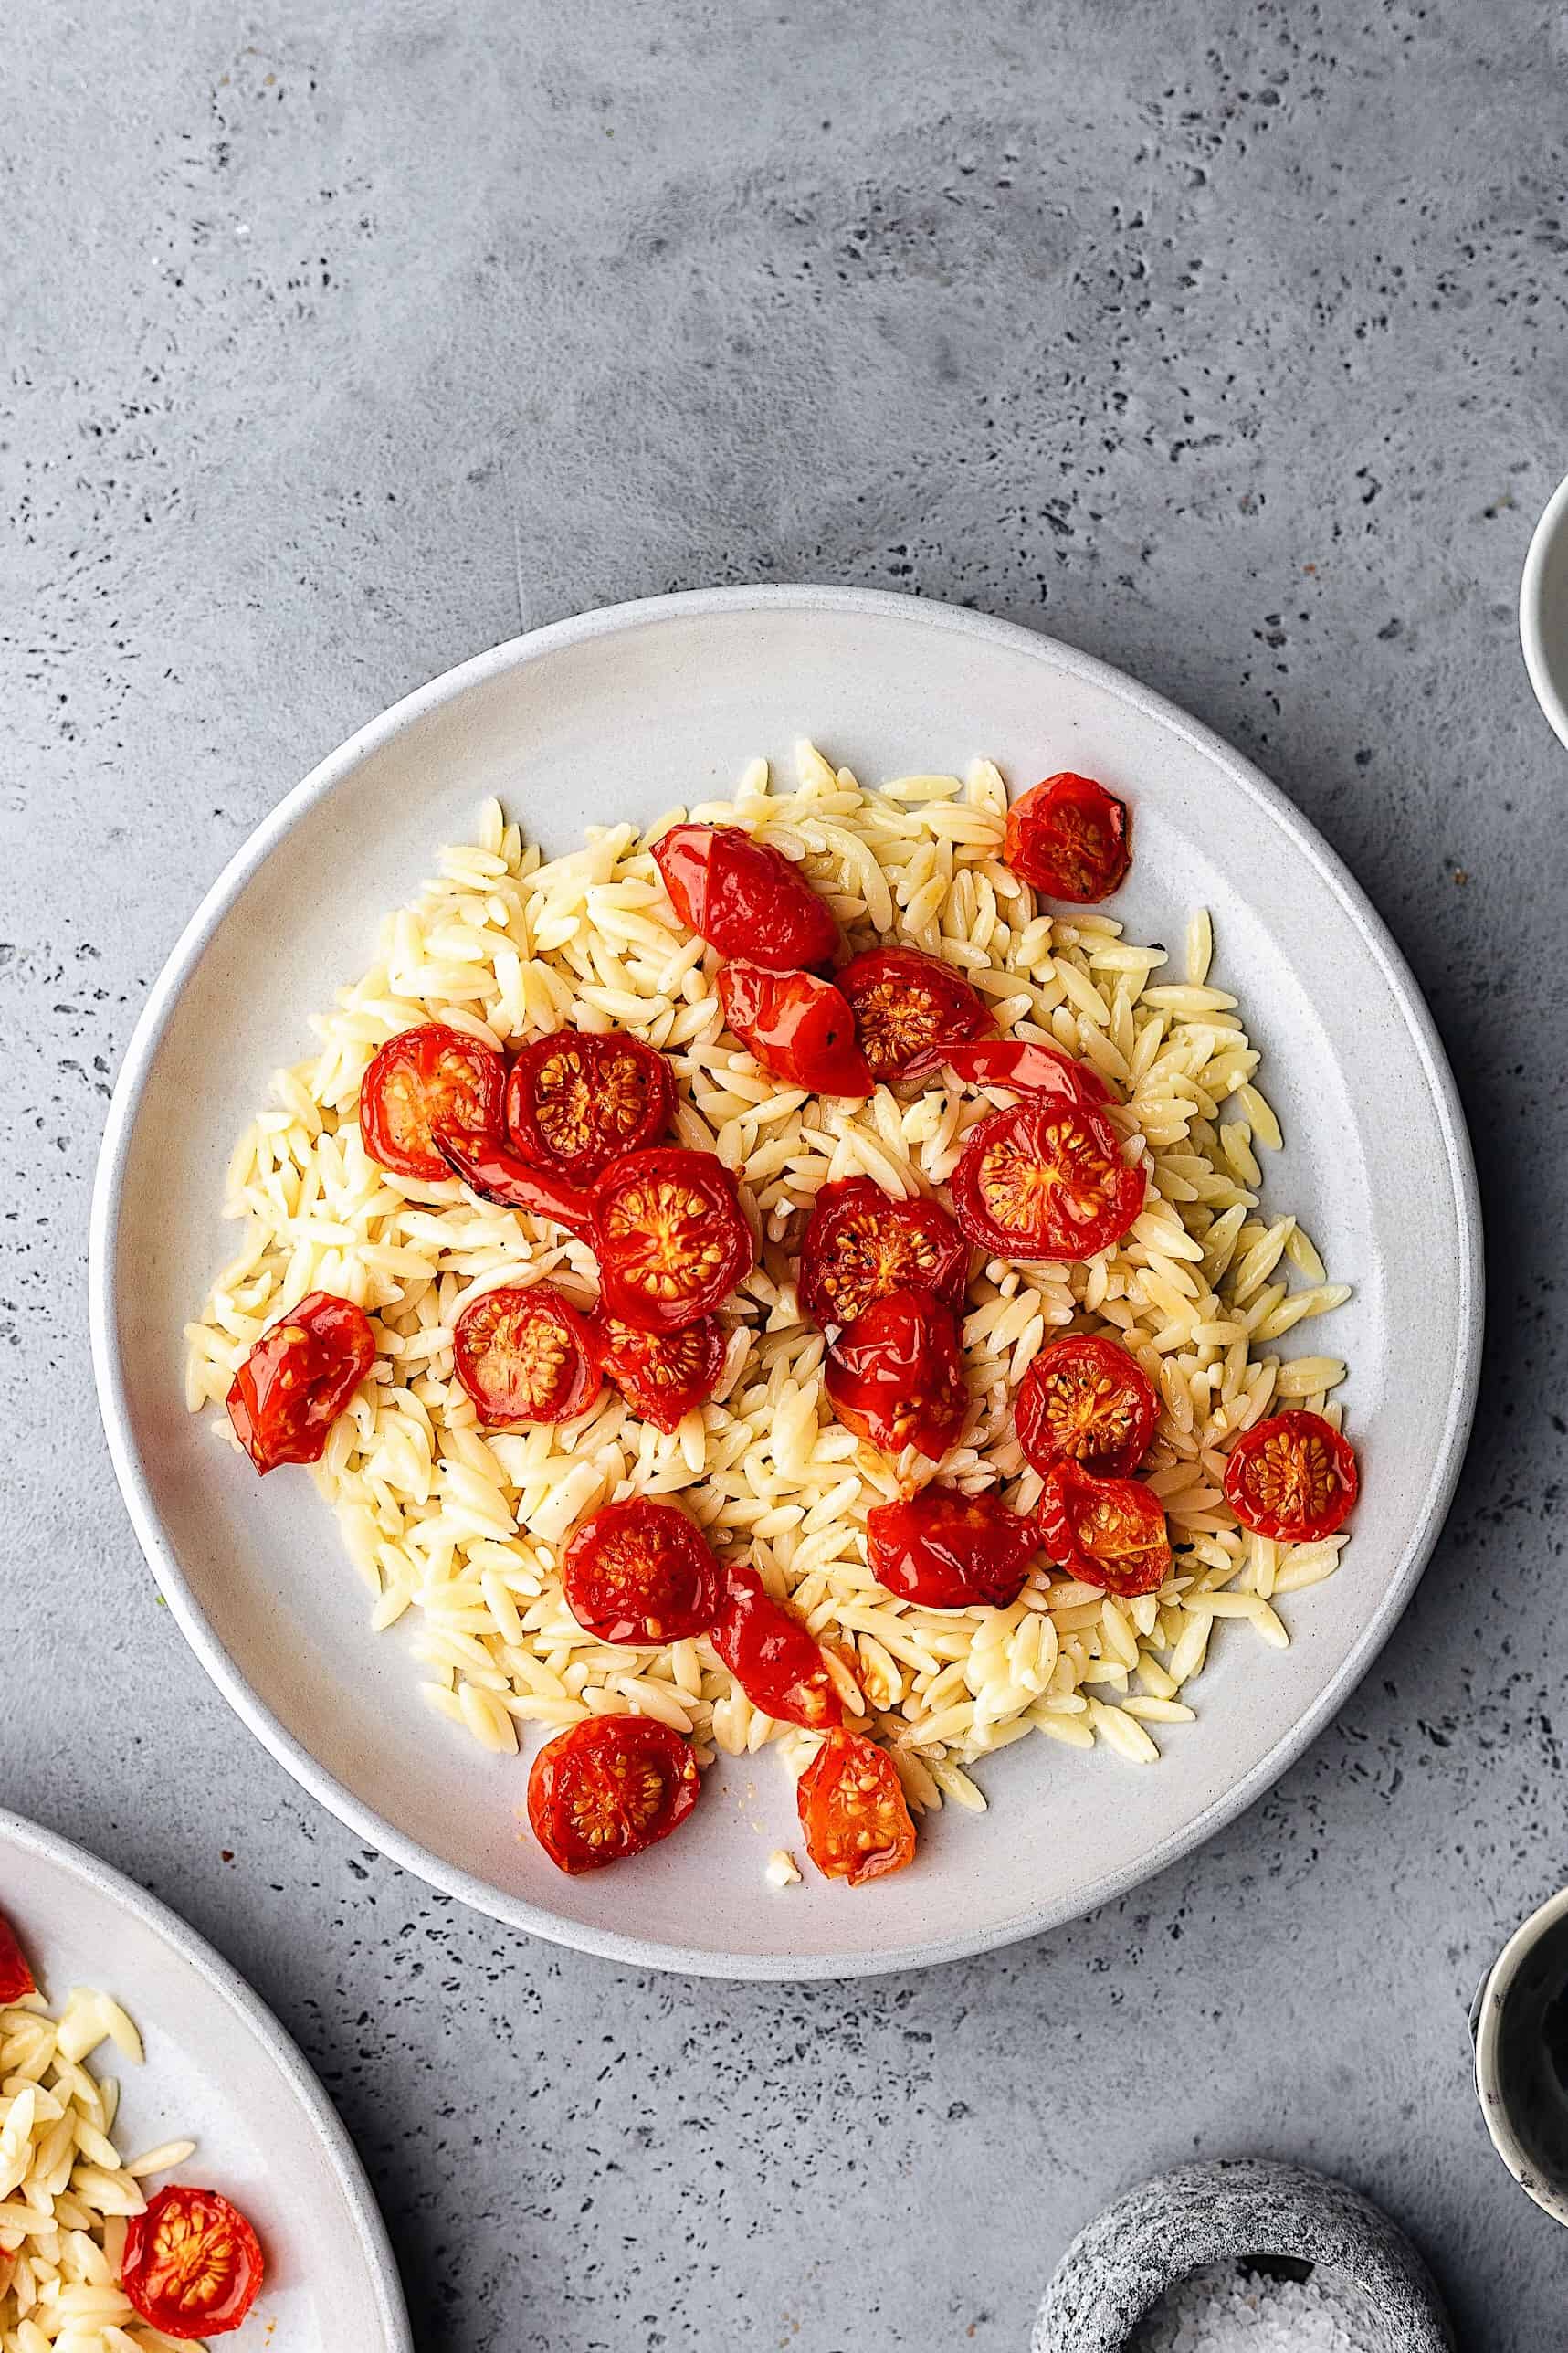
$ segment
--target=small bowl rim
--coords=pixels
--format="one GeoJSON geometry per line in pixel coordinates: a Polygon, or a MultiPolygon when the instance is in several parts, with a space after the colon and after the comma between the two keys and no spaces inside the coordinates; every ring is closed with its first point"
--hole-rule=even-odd
{"type": "Polygon", "coordinates": [[[1539,2208],[1561,2224],[1568,2227],[1568,2184],[1559,2190],[1545,2183],[1514,2128],[1502,2101],[1499,2063],[1501,2017],[1508,1994],[1525,1959],[1549,1931],[1568,1917],[1568,1886],[1545,1900],[1514,1930],[1484,1978],[1474,2011],[1475,2081],[1483,2118],[1493,2147],[1514,2179],[1539,2208]]]}
{"type": "Polygon", "coordinates": [[[1548,559],[1560,535],[1568,537],[1568,476],[1564,476],[1543,508],[1532,533],[1521,576],[1520,594],[1520,629],[1522,653],[1531,683],[1542,712],[1560,741],[1568,748],[1568,677],[1561,687],[1548,657],[1542,623],[1544,578],[1548,559]]]}

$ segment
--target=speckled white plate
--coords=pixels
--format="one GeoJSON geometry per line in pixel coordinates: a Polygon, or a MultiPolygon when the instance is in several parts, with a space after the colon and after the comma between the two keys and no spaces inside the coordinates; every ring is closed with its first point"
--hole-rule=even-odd
{"type": "Polygon", "coordinates": [[[412,2353],[412,2338],[390,2244],[355,2150],[303,2056],[253,1992],[188,1926],[142,1890],[72,1844],[0,1808],[0,1908],[14,1924],[41,1989],[56,2007],[78,1983],[110,1992],[132,2016],[143,2040],[146,2063],[139,2068],[105,2044],[89,2064],[121,2085],[115,2141],[125,2158],[173,2137],[195,2138],[197,2151],[170,2176],[228,2194],[256,2223],[267,2265],[262,2293],[243,2327],[223,2344],[290,2353],[412,2353]]]}
{"type": "Polygon", "coordinates": [[[1327,1721],[1371,1662],[1409,1597],[1449,1501],[1472,1410],[1481,1313],[1479,1214],[1470,1157],[1452,1082],[1425,1006],[1380,921],[1326,846],[1267,779],[1206,730],[1121,675],[1047,638],[953,607],[866,591],[805,587],[709,591],[592,613],[497,649],[429,685],[363,730],[290,793],[214,885],[154,987],[122,1068],[105,1140],[94,1210],[91,1290],[98,1383],[130,1514],[167,1599],[211,1675],[279,1760],[342,1820],[426,1879],[524,1929],[639,1964],[759,1977],[820,1977],[941,1960],[1021,1937],[1106,1901],[1186,1852],[1256,1799],[1327,1721]],[[1354,1302],[1312,1336],[1351,1362],[1347,1404],[1363,1462],[1363,1499],[1342,1572],[1286,1605],[1296,1643],[1277,1656],[1244,1627],[1223,1626],[1196,1695],[1202,1721],[1170,1736],[1159,1768],[1021,1742],[983,1772],[992,1808],[981,1818],[948,1810],[923,1831],[919,1866],[864,1892],[814,1881],[775,1895],[763,1881],[770,1849],[798,1842],[791,1785],[769,1757],[717,1767],[694,1825],[631,1865],[568,1881],[517,1830],[524,1765],[489,1757],[427,1713],[401,1637],[369,1633],[363,1589],[307,1478],[257,1479],[184,1412],[181,1331],[233,1243],[219,1217],[226,1162],[273,1068],[310,1050],[307,1016],[370,961],[378,914],[416,892],[442,841],[467,837],[480,797],[497,792],[550,850],[576,845],[584,820],[610,821],[721,794],[756,752],[783,760],[804,732],[868,780],[992,755],[1016,788],[1066,765],[1096,774],[1135,804],[1137,859],[1115,908],[1136,939],[1180,941],[1193,905],[1214,910],[1219,981],[1237,989],[1289,1143],[1268,1174],[1270,1202],[1298,1211],[1354,1302]]]}

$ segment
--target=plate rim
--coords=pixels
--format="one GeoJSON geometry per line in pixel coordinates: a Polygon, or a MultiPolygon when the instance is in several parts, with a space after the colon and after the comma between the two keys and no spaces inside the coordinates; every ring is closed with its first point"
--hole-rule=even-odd
{"type": "MultiPolygon", "coordinates": [[[[386,2353],[415,2353],[411,2322],[387,2227],[358,2150],[314,2070],[291,2036],[247,1981],[176,1912],[136,1882],[84,1847],[9,1808],[0,1805],[0,1852],[14,1849],[40,1857],[127,1913],[164,1943],[249,2030],[279,2070],[321,2140],[342,2188],[378,2303],[386,2353]]],[[[134,2010],[134,1994],[127,1993],[127,2006],[134,2010]]]]}
{"type": "Polygon", "coordinates": [[[284,1769],[338,1820],[417,1878],[510,1927],[626,1966],[734,1980],[801,1982],[882,1974],[955,1961],[1046,1932],[1116,1900],[1208,1841],[1265,1794],[1346,1704],[1403,1616],[1442,1528],[1461,1470],[1477,1400],[1484,1317],[1483,1225],[1473,1155],[1455,1080],[1426,999],[1391,932],[1344,862],[1278,785],[1226,740],[1166,697],[1111,665],[1042,631],[942,600],[850,586],[755,583],[678,592],[589,609],[497,644],[413,690],[349,736],[289,790],[226,862],[177,938],[138,1017],[118,1072],[99,1156],[89,1217],[89,1311],[96,1388],[116,1478],[142,1551],[188,1643],[229,1704],[284,1769]],[[353,1795],[285,1728],[245,1680],[205,1617],[162,1529],[132,1436],[120,1363],[113,1275],[126,1156],[147,1077],[186,979],[236,900],[282,838],[363,760],[422,717],[498,675],[596,637],[741,609],[885,617],[975,638],[1075,675],[1175,733],[1218,765],[1276,822],[1336,898],[1375,960],[1404,1018],[1438,1117],[1457,1219],[1459,1342],[1440,1441],[1408,1544],[1358,1639],[1325,1687],[1250,1770],[1134,1862],[1106,1873],[1081,1894],[1036,1904],[993,1926],[868,1954],[721,1953],[687,1948],[564,1919],[444,1861],[353,1795]]]}

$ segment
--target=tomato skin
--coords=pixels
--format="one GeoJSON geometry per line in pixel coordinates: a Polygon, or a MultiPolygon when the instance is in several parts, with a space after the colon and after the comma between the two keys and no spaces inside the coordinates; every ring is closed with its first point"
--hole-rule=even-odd
{"type": "Polygon", "coordinates": [[[718,988],[727,1024],[762,1066],[793,1086],[843,1098],[866,1099],[875,1091],[871,1073],[854,1039],[854,1021],[848,1004],[837,987],[805,972],[777,973],[737,958],[723,965],[718,976],[718,988]]]}
{"type": "Polygon", "coordinates": [[[719,1614],[721,1566],[700,1530],[677,1507],[647,1496],[635,1496],[595,1511],[573,1535],[563,1557],[563,1582],[568,1606],[580,1625],[604,1641],[630,1646],[661,1646],[709,1631],[719,1614]]]}
{"type": "Polygon", "coordinates": [[[595,1320],[595,1338],[603,1369],[637,1415],[665,1433],[673,1435],[689,1411],[707,1401],[716,1388],[725,1362],[728,1343],[723,1324],[710,1313],[673,1333],[647,1333],[603,1315],[595,1320]]]}
{"type": "Polygon", "coordinates": [[[37,1983],[12,1926],[4,1915],[0,1913],[0,2005],[16,2001],[37,1991],[37,1983]]]}
{"type": "Polygon", "coordinates": [[[1040,1549],[1040,1535],[1034,1520],[1014,1512],[993,1493],[967,1496],[955,1489],[934,1482],[906,1499],[872,1506],[867,1516],[868,1558],[873,1576],[889,1592],[929,1609],[1009,1608],[1026,1584],[1029,1564],[1040,1549]]]}
{"type": "Polygon", "coordinates": [[[602,1384],[592,1333],[585,1321],[554,1285],[544,1280],[526,1286],[498,1286],[469,1298],[453,1325],[454,1372],[487,1427],[505,1430],[566,1421],[586,1411],[602,1384]]]}
{"type": "Polygon", "coordinates": [[[1160,1411],[1159,1395],[1141,1365],[1124,1347],[1097,1335],[1068,1335],[1046,1346],[1026,1370],[1014,1400],[1016,1431],[1027,1461],[1043,1476],[1059,1458],[1069,1457],[1096,1477],[1126,1476],[1136,1471],[1152,1443],[1160,1411]]]}
{"type": "Polygon", "coordinates": [[[1223,1486],[1226,1496],[1241,1525],[1267,1537],[1287,1543],[1318,1541],[1339,1531],[1353,1507],[1359,1492],[1359,1473],[1354,1451],[1332,1424],[1309,1410],[1286,1410],[1258,1422],[1237,1440],[1226,1460],[1223,1486]]]}
{"type": "Polygon", "coordinates": [[[550,1740],[535,1757],[528,1779],[527,1810],[531,1827],[552,1862],[574,1876],[635,1855],[670,1834],[694,1810],[701,1787],[691,1747],[671,1726],[647,1717],[615,1715],[581,1721],[550,1740]]]}
{"type": "Polygon", "coordinates": [[[501,1134],[506,1081],[504,1062],[495,1050],[442,1023],[427,1023],[397,1034],[382,1046],[369,1065],[361,1085],[359,1122],[365,1151],[380,1166],[410,1179],[437,1183],[449,1174],[436,1140],[442,1126],[501,1134]]]}
{"type": "Polygon", "coordinates": [[[578,1186],[587,1186],[620,1153],[658,1144],[668,1131],[674,1109],[674,1083],[664,1055],[635,1036],[561,1030],[529,1041],[515,1059],[506,1086],[505,1122],[513,1149],[530,1166],[578,1186]]]}
{"type": "Polygon", "coordinates": [[[916,1851],[914,1827],[893,1760],[872,1741],[851,1730],[832,1729],[798,1784],[797,1804],[809,1858],[825,1877],[842,1878],[854,1887],[904,1868],[916,1851]]]}
{"type": "Polygon", "coordinates": [[[664,1147],[619,1156],[602,1173],[595,1189],[593,1242],[601,1266],[601,1303],[606,1314],[639,1331],[678,1331],[715,1309],[756,1263],[753,1238],[740,1208],[735,1176],[714,1154],[678,1147],[664,1147]]]}
{"type": "Polygon", "coordinates": [[[949,1046],[990,1036],[994,1024],[984,999],[962,974],[942,960],[908,946],[868,949],[850,960],[836,976],[837,986],[850,1004],[862,1052],[876,1082],[895,1082],[929,1074],[939,1068],[949,1046]]]}
{"type": "Polygon", "coordinates": [[[816,1196],[800,1251],[799,1297],[803,1309],[819,1325],[851,1324],[877,1300],[896,1289],[912,1286],[928,1290],[956,1309],[963,1305],[971,1252],[969,1241],[948,1213],[932,1200],[890,1197],[872,1177],[858,1176],[825,1184],[816,1196]]]}
{"type": "Polygon", "coordinates": [[[954,1310],[928,1291],[907,1286],[879,1299],[832,1341],[826,1363],[825,1386],[838,1419],[857,1435],[896,1455],[910,1444],[932,1460],[939,1460],[962,1430],[968,1402],[954,1310]]]}
{"type": "Polygon", "coordinates": [[[752,1704],[771,1716],[816,1731],[842,1723],[844,1707],[819,1646],[797,1617],[769,1596],[758,1571],[745,1565],[733,1565],[728,1568],[725,1596],[712,1640],[713,1648],[752,1704]]]}
{"type": "Polygon", "coordinates": [[[995,1039],[955,1045],[942,1058],[956,1075],[973,1084],[1010,1089],[1024,1093],[1055,1094],[1089,1110],[1099,1110],[1110,1101],[1110,1090],[1093,1067],[1039,1039],[995,1039]]]}
{"type": "Polygon", "coordinates": [[[1021,1260],[1090,1258],[1121,1240],[1141,1213],[1147,1190],[1144,1171],[1121,1160],[1113,1131],[1100,1113],[1050,1097],[1032,1097],[985,1116],[971,1128],[951,1181],[954,1215],[970,1240],[992,1254],[1021,1260]]]}
{"type": "Polygon", "coordinates": [[[121,2286],[139,2316],[165,2335],[180,2340],[195,2340],[229,2333],[240,2327],[260,2290],[266,2267],[257,2233],[246,2215],[217,2191],[183,2184],[170,2184],[151,2199],[145,2211],[128,2221],[121,2286]]]}
{"type": "Polygon", "coordinates": [[[592,1194],[568,1183],[560,1176],[530,1165],[498,1138],[481,1130],[442,1129],[437,1139],[446,1170],[459,1176],[479,1198],[519,1212],[544,1218],[579,1234],[588,1234],[593,1223],[592,1194]]]}
{"type": "Polygon", "coordinates": [[[373,1365],[377,1350],[373,1328],[363,1310],[351,1302],[320,1291],[310,1294],[274,1324],[254,1345],[236,1375],[226,1399],[231,1424],[260,1475],[283,1463],[313,1463],[322,1457],[331,1427],[373,1365]]]}
{"type": "Polygon", "coordinates": [[[1037,1515],[1045,1549],[1058,1566],[1079,1581],[1123,1598],[1158,1590],[1170,1572],[1173,1559],[1165,1512],[1150,1487],[1131,1478],[1098,1478],[1083,1471],[1069,1458],[1062,1458],[1048,1472],[1037,1515]]]}
{"type": "Polygon", "coordinates": [[[667,831],[652,850],[679,919],[726,957],[742,957],[774,972],[813,966],[830,962],[839,944],[839,928],[830,907],[783,854],[735,827],[684,824],[667,831]]]}
{"type": "Polygon", "coordinates": [[[1072,772],[1059,772],[1020,796],[1008,808],[1003,860],[1024,881],[1048,897],[1075,903],[1093,903],[1110,896],[1125,879],[1131,864],[1131,820],[1127,807],[1094,780],[1072,772]]]}

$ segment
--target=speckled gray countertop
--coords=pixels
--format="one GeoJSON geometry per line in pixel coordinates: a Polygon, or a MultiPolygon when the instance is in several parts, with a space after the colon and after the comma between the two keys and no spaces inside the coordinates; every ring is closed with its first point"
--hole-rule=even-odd
{"type": "Polygon", "coordinates": [[[1567,1874],[1562,1563],[1568,765],[1528,696],[1512,611],[1531,520],[1568,463],[1563,10],[1529,0],[1166,0],[721,5],[719,1],[217,5],[58,0],[9,27],[0,537],[1,1021],[0,1398],[8,1556],[0,1587],[0,1796],[142,1878],[236,1961],[303,2042],[357,2137],[384,2200],[429,2353],[592,2353],[598,2348],[1022,2348],[1043,2282],[1071,2233],[1115,2189],[1185,2157],[1272,2151],[1345,2174],[1412,2229],[1466,2326],[1495,2353],[1561,2343],[1568,2238],[1524,2200],[1489,2150],[1468,2080],[1467,2001],[1506,1930],[1567,1874]],[[89,1374],[82,1271],[91,1168],[111,1076],[142,997],[201,888],[303,769],[397,694],[526,623],[670,586],[753,578],[853,580],[960,599],[1051,630],[1145,677],[1258,757],[1352,862],[1425,983],[1466,1093],[1490,1219],[1492,1328],[1476,1441],[1451,1525],[1405,1624],[1359,1696],[1268,1802],[1128,1903],[1034,1945],[919,1977],[789,1991],[639,1977],[518,1941],[397,1874],[309,1804],[226,1710],[156,1602],[113,1488],[89,1374]]]}

